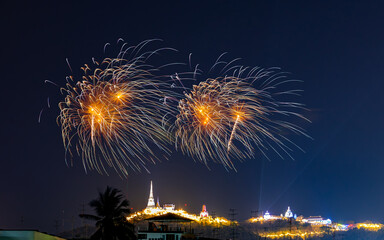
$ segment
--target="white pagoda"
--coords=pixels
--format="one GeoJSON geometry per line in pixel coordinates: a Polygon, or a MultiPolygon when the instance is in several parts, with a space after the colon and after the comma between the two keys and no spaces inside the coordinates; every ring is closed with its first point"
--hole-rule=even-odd
{"type": "Polygon", "coordinates": [[[157,207],[155,205],[153,194],[153,190],[152,181],[151,182],[150,189],[150,193],[147,206],[147,207],[145,208],[150,209],[157,207]]]}

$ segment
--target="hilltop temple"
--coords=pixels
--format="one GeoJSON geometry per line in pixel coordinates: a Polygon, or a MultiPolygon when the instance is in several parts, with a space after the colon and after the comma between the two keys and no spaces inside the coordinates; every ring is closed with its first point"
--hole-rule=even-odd
{"type": "MultiPolygon", "coordinates": [[[[157,201],[155,205],[155,203],[153,195],[153,184],[151,180],[150,187],[150,191],[147,205],[148,206],[144,209],[150,212],[157,211],[163,211],[161,210],[170,211],[175,211],[175,205],[173,204],[164,204],[163,207],[160,207],[159,199],[157,196],[157,201]]],[[[205,205],[202,206],[202,210],[200,213],[200,217],[203,218],[208,217],[209,215],[205,205]]]]}
{"type": "Polygon", "coordinates": [[[297,215],[293,213],[289,206],[288,207],[288,208],[284,215],[282,214],[278,216],[271,215],[267,210],[263,216],[264,217],[256,218],[252,221],[255,222],[262,220],[268,221],[269,220],[289,219],[294,219],[299,222],[308,223],[312,225],[331,225],[332,221],[329,219],[324,219],[320,216],[311,216],[307,218],[303,218],[303,216],[301,216],[297,217],[297,215]]]}
{"type": "Polygon", "coordinates": [[[270,211],[266,211],[262,218],[262,219],[267,220],[274,220],[286,218],[292,218],[296,219],[297,217],[297,215],[293,213],[289,206],[288,207],[288,208],[284,215],[282,214],[279,216],[272,215],[268,212],[270,211]]]}
{"type": "Polygon", "coordinates": [[[293,214],[290,208],[290,206],[288,206],[288,208],[285,214],[285,218],[292,218],[293,216],[293,214]]]}

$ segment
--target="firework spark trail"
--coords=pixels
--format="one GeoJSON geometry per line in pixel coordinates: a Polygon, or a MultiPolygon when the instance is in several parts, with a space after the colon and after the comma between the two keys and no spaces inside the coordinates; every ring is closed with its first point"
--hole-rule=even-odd
{"type": "Polygon", "coordinates": [[[171,136],[167,130],[169,121],[166,116],[175,111],[171,105],[166,103],[166,99],[178,99],[177,94],[172,91],[167,90],[169,75],[156,76],[152,73],[157,69],[146,62],[154,53],[150,51],[139,54],[150,40],[133,47],[122,48],[117,58],[106,58],[99,63],[92,58],[92,62],[97,66],[94,70],[87,63],[82,67],[83,75],[81,81],[74,81],[72,76],[68,77],[66,87],[60,90],[65,95],[65,99],[59,105],[61,112],[57,120],[62,130],[62,136],[65,149],[72,158],[72,149],[76,149],[77,154],[82,158],[84,168],[97,171],[101,173],[107,173],[107,167],[113,168],[120,174],[127,177],[129,168],[135,171],[147,170],[144,164],[158,160],[157,156],[159,151],[155,151],[155,147],[169,155],[170,150],[166,146],[171,140],[171,136]],[[125,59],[125,55],[131,55],[133,58],[125,59]]]}
{"type": "Polygon", "coordinates": [[[38,121],[39,124],[41,122],[41,118],[44,108],[42,108],[39,114],[38,121]]]}
{"type": "Polygon", "coordinates": [[[230,137],[228,144],[228,148],[227,149],[228,153],[230,151],[230,147],[234,136],[234,134],[236,130],[236,128],[240,118],[240,115],[237,115],[236,120],[233,127],[230,137]]]}

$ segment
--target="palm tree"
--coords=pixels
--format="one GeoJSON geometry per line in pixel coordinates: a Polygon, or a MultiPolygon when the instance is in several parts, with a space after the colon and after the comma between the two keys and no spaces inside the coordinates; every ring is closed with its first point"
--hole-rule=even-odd
{"type": "Polygon", "coordinates": [[[134,232],[134,228],[133,224],[129,223],[125,218],[126,214],[130,213],[129,206],[129,201],[125,199],[120,190],[108,186],[104,193],[100,192],[98,198],[91,201],[89,204],[94,210],[97,215],[83,214],[78,215],[83,218],[96,221],[97,231],[92,235],[90,239],[99,240],[125,240],[136,239],[134,232]]]}

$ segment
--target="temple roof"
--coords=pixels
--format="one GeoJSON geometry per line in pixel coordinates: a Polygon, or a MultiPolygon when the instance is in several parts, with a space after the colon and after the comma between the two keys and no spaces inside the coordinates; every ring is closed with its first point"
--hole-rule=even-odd
{"type": "Polygon", "coordinates": [[[172,213],[168,213],[166,214],[149,218],[145,219],[146,221],[163,222],[189,222],[194,221],[194,220],[180,216],[176,214],[172,213]]]}

